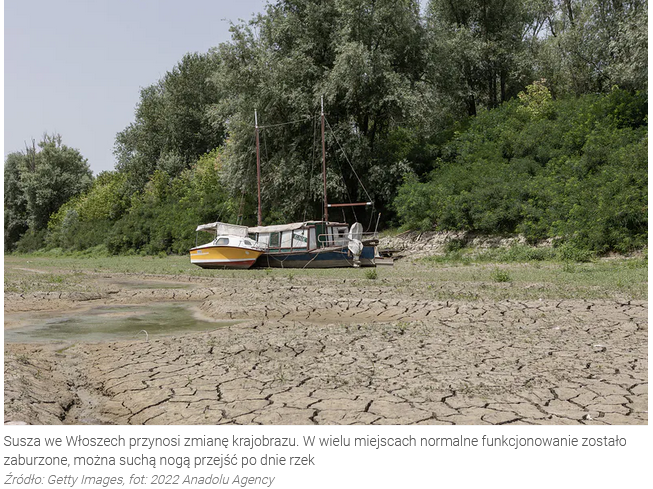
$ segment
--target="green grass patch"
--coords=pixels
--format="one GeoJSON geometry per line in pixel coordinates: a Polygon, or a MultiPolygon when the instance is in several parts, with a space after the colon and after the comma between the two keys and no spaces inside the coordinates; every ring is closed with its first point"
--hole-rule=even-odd
{"type": "Polygon", "coordinates": [[[512,276],[506,270],[500,269],[494,269],[491,274],[491,277],[492,281],[499,283],[511,282],[512,280],[512,276]]]}
{"type": "Polygon", "coordinates": [[[567,245],[556,248],[552,247],[535,247],[524,245],[515,245],[507,248],[471,249],[462,247],[455,241],[450,241],[445,247],[445,253],[426,257],[421,260],[430,263],[468,264],[475,263],[522,263],[552,261],[587,263],[596,259],[596,254],[567,245]]]}
{"type": "Polygon", "coordinates": [[[374,268],[370,268],[365,271],[365,278],[369,280],[376,280],[378,277],[378,273],[376,269],[374,268]]]}
{"type": "MultiPolygon", "coordinates": [[[[353,268],[325,269],[298,269],[290,271],[285,269],[205,270],[190,264],[189,257],[172,255],[163,258],[134,256],[89,257],[18,255],[5,255],[5,293],[25,293],[45,291],[92,291],[94,280],[110,274],[126,274],[132,277],[159,275],[190,283],[217,284],[231,284],[236,287],[245,282],[263,280],[267,283],[310,285],[325,287],[375,287],[426,300],[488,300],[587,299],[646,300],[648,290],[648,262],[646,253],[638,257],[598,258],[590,262],[574,262],[555,259],[539,259],[542,255],[533,256],[529,250],[514,248],[476,253],[466,248],[442,256],[419,260],[399,259],[393,267],[385,267],[380,278],[378,268],[361,270],[353,268]],[[497,270],[504,272],[507,276],[499,276],[497,270]],[[515,286],[506,287],[507,282],[515,286]]],[[[551,253],[551,249],[543,249],[545,253],[551,253]]]]}

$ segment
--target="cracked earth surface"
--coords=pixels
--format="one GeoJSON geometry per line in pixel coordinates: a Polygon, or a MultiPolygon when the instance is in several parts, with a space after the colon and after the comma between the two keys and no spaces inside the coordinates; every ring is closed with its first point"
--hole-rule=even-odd
{"type": "Polygon", "coordinates": [[[207,332],[121,342],[62,344],[5,344],[5,421],[41,424],[473,424],[648,424],[647,302],[603,300],[447,301],[419,299],[420,291],[344,283],[280,285],[264,279],[222,286],[199,284],[193,288],[137,290],[115,287],[91,293],[67,292],[5,295],[5,312],[85,307],[89,303],[114,304],[138,304],[150,301],[187,301],[205,316],[243,322],[207,332]]]}

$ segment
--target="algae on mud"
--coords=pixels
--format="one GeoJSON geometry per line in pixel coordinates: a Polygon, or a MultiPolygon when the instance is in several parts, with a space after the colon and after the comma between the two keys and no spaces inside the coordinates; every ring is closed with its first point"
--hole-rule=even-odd
{"type": "Polygon", "coordinates": [[[179,303],[153,303],[145,305],[115,305],[97,306],[79,311],[18,314],[12,314],[9,319],[19,324],[5,331],[5,342],[14,343],[66,342],[86,342],[131,340],[168,335],[211,330],[234,323],[234,321],[211,321],[198,318],[187,305],[179,303]]]}

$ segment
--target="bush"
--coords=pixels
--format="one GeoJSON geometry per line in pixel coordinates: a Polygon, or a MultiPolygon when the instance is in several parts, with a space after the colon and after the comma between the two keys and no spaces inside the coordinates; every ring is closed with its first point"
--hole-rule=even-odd
{"type": "Polygon", "coordinates": [[[445,252],[448,253],[459,251],[463,249],[466,245],[465,241],[461,239],[451,239],[445,243],[445,252]]]}
{"type": "Polygon", "coordinates": [[[18,253],[28,253],[37,251],[45,247],[46,241],[45,243],[46,230],[43,229],[36,231],[30,228],[18,241],[15,246],[15,251],[18,253]]]}
{"type": "MultiPolygon", "coordinates": [[[[417,175],[407,175],[393,204],[404,228],[478,231],[489,234],[522,233],[531,244],[546,238],[557,238],[577,250],[598,253],[612,251],[628,252],[647,246],[647,159],[646,96],[616,90],[604,96],[588,95],[579,98],[551,101],[539,88],[522,97],[523,101],[513,100],[494,110],[481,112],[457,138],[447,143],[440,153],[447,156],[433,162],[435,170],[422,181],[417,175]]],[[[565,257],[571,253],[572,259],[586,259],[577,253],[564,251],[565,257]]]]}
{"type": "Polygon", "coordinates": [[[507,271],[499,269],[494,269],[491,274],[491,278],[494,282],[503,283],[509,282],[513,281],[511,276],[507,271]]]}
{"type": "Polygon", "coordinates": [[[372,268],[365,271],[365,275],[366,279],[371,280],[376,280],[378,277],[378,273],[376,269],[372,268]]]}
{"type": "Polygon", "coordinates": [[[556,249],[556,253],[559,259],[563,261],[578,262],[590,262],[595,258],[595,254],[591,251],[583,248],[579,248],[569,243],[564,243],[556,249]]]}
{"type": "Polygon", "coordinates": [[[528,246],[516,245],[509,248],[503,253],[503,261],[510,262],[522,262],[541,261],[548,260],[553,258],[553,253],[551,249],[547,248],[539,248],[528,246]]]}

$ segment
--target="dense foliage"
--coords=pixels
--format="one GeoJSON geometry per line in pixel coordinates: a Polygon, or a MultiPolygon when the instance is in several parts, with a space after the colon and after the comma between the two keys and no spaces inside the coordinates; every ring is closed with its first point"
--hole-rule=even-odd
{"type": "Polygon", "coordinates": [[[125,186],[126,176],[118,172],[105,172],[100,175],[89,192],[70,201],[51,217],[49,228],[50,246],[79,251],[95,246],[106,247],[110,253],[130,253],[141,251],[151,254],[163,253],[185,253],[195,242],[195,228],[198,223],[214,221],[218,217],[227,220],[236,219],[238,210],[231,207],[224,193],[220,191],[219,174],[221,163],[220,151],[215,150],[199,158],[191,168],[184,170],[175,178],[162,171],[156,170],[143,190],[129,196],[125,186]]]}
{"type": "Polygon", "coordinates": [[[268,7],[266,15],[259,16],[246,25],[234,26],[232,43],[221,46],[222,66],[213,79],[220,92],[220,102],[210,110],[215,120],[228,120],[229,139],[226,149],[225,181],[230,188],[247,191],[255,188],[254,108],[258,110],[262,133],[262,179],[265,222],[285,221],[320,217],[322,196],[321,149],[319,121],[320,97],[324,94],[327,125],[328,194],[331,202],[349,202],[373,199],[380,209],[390,203],[394,195],[396,182],[407,168],[401,145],[393,143],[403,137],[403,125],[410,123],[419,84],[426,68],[424,25],[420,19],[418,2],[412,0],[346,1],[281,1],[268,7]],[[356,176],[366,176],[365,183],[356,176]]]}
{"type": "Polygon", "coordinates": [[[5,251],[12,250],[24,240],[24,244],[28,249],[43,245],[43,239],[50,215],[71,198],[80,194],[90,187],[92,180],[92,174],[86,159],[76,150],[63,145],[60,135],[45,135],[39,144],[40,152],[34,145],[23,152],[10,153],[5,161],[4,183],[5,251]]]}
{"type": "Polygon", "coordinates": [[[374,210],[330,217],[372,224],[380,212],[383,224],[425,229],[466,229],[489,233],[522,233],[534,241],[551,237],[577,249],[599,251],[636,249],[646,244],[647,200],[646,148],[647,144],[647,2],[640,0],[431,0],[421,13],[418,0],[278,0],[248,22],[232,26],[232,39],[204,54],[188,54],[155,84],[142,89],[133,122],[115,137],[116,171],[102,173],[93,181],[80,153],[61,145],[61,139],[44,141],[40,149],[10,154],[5,161],[5,250],[28,250],[46,246],[71,250],[100,249],[115,253],[183,253],[194,243],[195,225],[217,219],[252,224],[256,221],[256,172],[254,110],[258,113],[261,146],[263,221],[268,224],[322,217],[320,98],[325,96],[327,183],[330,202],[374,201],[374,210]],[[78,175],[70,184],[64,183],[70,174],[78,175]],[[70,168],[62,162],[76,160],[70,168]]]}
{"type": "Polygon", "coordinates": [[[423,183],[414,175],[408,175],[395,202],[398,213],[408,227],[450,230],[466,229],[486,233],[522,233],[533,241],[549,238],[562,238],[580,248],[602,252],[612,249],[627,251],[646,245],[647,219],[647,153],[646,98],[641,92],[635,95],[617,89],[607,96],[590,95],[553,102],[541,85],[534,85],[528,93],[496,109],[479,113],[467,130],[459,134],[444,147],[445,156],[438,160],[437,167],[423,183]]]}
{"type": "Polygon", "coordinates": [[[209,78],[219,66],[219,57],[214,50],[206,54],[188,54],[158,82],[141,90],[141,98],[135,113],[135,121],[116,136],[115,152],[117,159],[117,169],[128,176],[130,189],[134,191],[142,189],[152,174],[158,169],[174,177],[192,165],[198,157],[220,145],[225,137],[221,124],[211,125],[206,112],[207,108],[218,101],[216,91],[209,78]]]}

